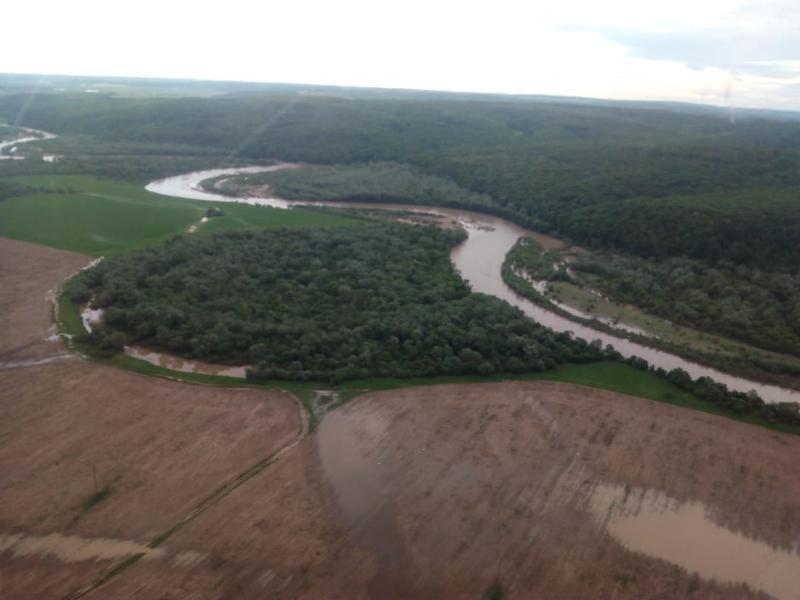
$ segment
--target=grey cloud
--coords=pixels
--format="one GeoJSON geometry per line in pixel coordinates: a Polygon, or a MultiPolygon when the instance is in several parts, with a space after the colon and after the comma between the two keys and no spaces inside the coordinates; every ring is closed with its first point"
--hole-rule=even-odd
{"type": "Polygon", "coordinates": [[[798,71],[780,65],[781,61],[800,61],[800,28],[795,32],[781,31],[767,32],[763,34],[743,33],[728,31],[713,31],[653,33],[620,29],[593,30],[609,40],[628,47],[633,55],[641,58],[682,62],[690,68],[697,69],[711,67],[769,77],[780,78],[796,76],[798,71]]]}
{"type": "Polygon", "coordinates": [[[698,23],[696,28],[671,31],[650,32],[622,27],[611,28],[575,27],[569,30],[595,33],[610,41],[626,46],[633,56],[649,59],[680,62],[693,69],[715,67],[733,72],[744,73],[779,79],[800,76],[800,69],[780,63],[790,61],[800,61],[800,2],[796,0],[759,0],[738,8],[719,23],[698,23]]]}

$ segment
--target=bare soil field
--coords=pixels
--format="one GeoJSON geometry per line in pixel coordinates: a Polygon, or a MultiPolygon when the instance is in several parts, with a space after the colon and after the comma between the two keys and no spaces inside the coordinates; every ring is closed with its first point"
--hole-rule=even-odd
{"type": "MultiPolygon", "coordinates": [[[[714,416],[599,390],[548,382],[430,386],[368,394],[327,415],[315,433],[304,438],[305,424],[294,397],[280,392],[198,386],[151,378],[74,359],[47,365],[0,370],[0,598],[64,598],[81,589],[87,598],[483,598],[490,585],[498,582],[506,598],[762,598],[800,599],[800,439],[714,416]],[[125,558],[142,556],[127,567],[125,558]]],[[[37,344],[49,324],[45,293],[86,259],[30,245],[0,239],[0,249],[11,248],[0,263],[2,309],[21,312],[3,335],[4,346],[19,356],[48,356],[37,344]],[[31,260],[38,270],[14,275],[15,263],[31,260]]]]}
{"type": "Polygon", "coordinates": [[[765,590],[780,598],[796,598],[800,587],[797,549],[800,538],[800,439],[716,417],[622,395],[558,383],[538,382],[416,388],[369,394],[326,416],[319,429],[275,464],[169,538],[172,551],[202,551],[204,557],[186,569],[175,569],[163,561],[140,561],[98,590],[98,598],[479,598],[497,580],[508,598],[766,598],[765,590]]]}
{"type": "Polygon", "coordinates": [[[172,553],[167,547],[147,548],[152,539],[173,526],[222,485],[232,483],[244,471],[302,437],[305,429],[304,415],[295,398],[283,392],[191,385],[147,377],[78,360],[17,368],[13,365],[66,353],[60,340],[47,341],[52,329],[52,306],[47,296],[64,278],[89,263],[88,257],[0,237],[0,305],[1,317],[0,368],[0,598],[58,598],[102,573],[129,555],[143,553],[145,561],[157,559],[180,569],[195,563],[201,555],[195,552],[172,553]]]}
{"type": "MultiPolygon", "coordinates": [[[[49,365],[0,371],[0,583],[4,598],[58,597],[109,567],[114,561],[141,550],[153,538],[172,526],[212,491],[301,436],[303,425],[298,405],[290,395],[278,392],[193,385],[156,379],[76,360],[49,365]],[[104,498],[91,505],[96,490],[107,492],[104,498]]],[[[173,565],[195,561],[194,553],[175,556],[166,548],[151,558],[173,565]]]]}
{"type": "Polygon", "coordinates": [[[46,341],[54,332],[52,316],[52,304],[45,300],[48,292],[57,288],[63,279],[88,264],[91,258],[81,254],[59,250],[35,244],[0,237],[0,333],[0,364],[42,358],[64,352],[60,340],[46,341]]]}

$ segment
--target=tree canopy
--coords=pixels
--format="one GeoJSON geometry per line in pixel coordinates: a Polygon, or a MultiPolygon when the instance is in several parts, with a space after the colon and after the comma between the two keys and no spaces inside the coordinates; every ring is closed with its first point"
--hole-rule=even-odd
{"type": "Polygon", "coordinates": [[[94,305],[104,308],[108,332],[125,333],[127,340],[191,358],[254,365],[253,376],[284,379],[339,380],[357,378],[536,372],[560,363],[599,360],[606,356],[599,347],[547,329],[529,320],[517,309],[496,298],[472,293],[448,260],[450,247],[464,238],[462,231],[445,231],[429,226],[371,224],[352,228],[236,233],[199,238],[179,237],[164,246],[113,257],[83,274],[70,291],[76,301],[94,296],[94,305]]]}

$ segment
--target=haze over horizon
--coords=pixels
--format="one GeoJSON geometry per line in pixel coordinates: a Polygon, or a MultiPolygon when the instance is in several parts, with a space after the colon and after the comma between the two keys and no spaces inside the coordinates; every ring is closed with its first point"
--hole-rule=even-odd
{"type": "Polygon", "coordinates": [[[397,7],[352,0],[333,4],[320,2],[270,3],[256,7],[241,0],[227,1],[222,12],[218,3],[157,3],[151,0],[110,9],[107,3],[85,0],[67,5],[49,0],[12,5],[9,22],[33,25],[4,31],[5,47],[25,49],[0,57],[0,72],[270,82],[491,93],[559,95],[611,99],[681,101],[737,107],[800,110],[800,5],[789,0],[690,2],[686,0],[649,5],[627,0],[599,4],[576,0],[535,7],[503,0],[488,8],[484,3],[443,1],[431,5],[414,0],[397,7]]]}

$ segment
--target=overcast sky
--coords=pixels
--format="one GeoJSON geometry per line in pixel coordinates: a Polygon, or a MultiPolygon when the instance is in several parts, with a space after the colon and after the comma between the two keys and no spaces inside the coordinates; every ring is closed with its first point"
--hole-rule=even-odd
{"type": "Polygon", "coordinates": [[[163,77],[328,84],[468,91],[568,95],[620,99],[677,100],[736,106],[800,109],[800,0],[735,1],[711,0],[524,1],[376,0],[192,1],[26,0],[9,2],[4,8],[0,72],[163,77]]]}

